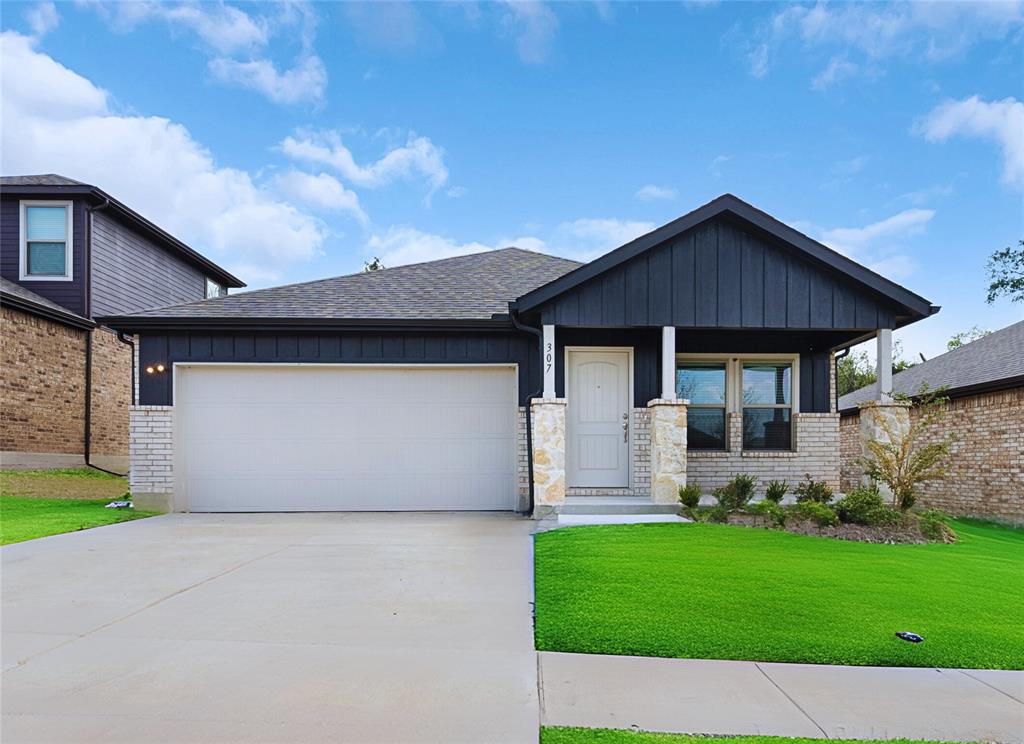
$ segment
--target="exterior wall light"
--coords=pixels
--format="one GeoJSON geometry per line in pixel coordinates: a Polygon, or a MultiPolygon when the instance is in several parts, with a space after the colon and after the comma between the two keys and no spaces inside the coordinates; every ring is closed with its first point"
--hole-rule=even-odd
{"type": "Polygon", "coordinates": [[[164,364],[160,363],[161,364],[151,365],[146,367],[144,371],[148,374],[163,373],[166,369],[164,364]]]}

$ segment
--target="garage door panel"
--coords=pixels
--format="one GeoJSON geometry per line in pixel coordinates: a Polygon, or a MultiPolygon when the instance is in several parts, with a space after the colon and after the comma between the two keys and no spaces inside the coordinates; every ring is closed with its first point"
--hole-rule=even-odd
{"type": "Polygon", "coordinates": [[[193,367],[180,370],[177,399],[180,482],[191,511],[221,511],[515,509],[516,379],[510,368],[463,368],[281,367],[255,365],[234,367],[193,367]]]}

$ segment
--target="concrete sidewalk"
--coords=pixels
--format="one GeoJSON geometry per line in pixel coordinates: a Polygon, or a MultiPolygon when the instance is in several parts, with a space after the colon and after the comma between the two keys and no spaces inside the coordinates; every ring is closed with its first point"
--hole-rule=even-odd
{"type": "Polygon", "coordinates": [[[552,653],[541,652],[539,661],[543,725],[618,728],[685,733],[845,738],[899,738],[968,741],[1024,742],[1024,672],[919,668],[856,667],[552,653]]]}

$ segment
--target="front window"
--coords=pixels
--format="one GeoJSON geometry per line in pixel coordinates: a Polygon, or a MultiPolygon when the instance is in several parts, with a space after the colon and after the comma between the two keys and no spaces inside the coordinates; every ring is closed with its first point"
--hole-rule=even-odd
{"type": "Polygon", "coordinates": [[[66,281],[72,279],[71,256],[71,202],[21,202],[21,280],[45,280],[66,281]]]}
{"type": "Polygon", "coordinates": [[[742,391],[741,398],[743,434],[743,449],[748,450],[788,450],[792,448],[792,427],[791,423],[792,401],[792,365],[788,363],[743,363],[742,368],[742,391]]]}
{"type": "Polygon", "coordinates": [[[679,398],[688,399],[690,403],[687,414],[687,448],[694,450],[726,450],[726,363],[683,363],[678,366],[676,376],[676,393],[679,398]]]}
{"type": "Polygon", "coordinates": [[[220,297],[226,294],[225,288],[220,284],[208,278],[206,280],[206,299],[210,299],[220,297]]]}

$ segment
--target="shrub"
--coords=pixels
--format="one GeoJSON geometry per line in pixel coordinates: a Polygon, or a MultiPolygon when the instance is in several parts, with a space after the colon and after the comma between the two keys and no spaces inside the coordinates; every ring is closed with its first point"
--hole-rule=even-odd
{"type": "Polygon", "coordinates": [[[728,520],[729,510],[722,506],[716,506],[709,509],[702,514],[704,521],[711,523],[726,523],[728,520]]]}
{"type": "Polygon", "coordinates": [[[812,522],[820,527],[831,526],[837,525],[839,521],[838,517],[834,509],[825,503],[805,500],[796,506],[793,511],[797,517],[812,522]]]}
{"type": "Polygon", "coordinates": [[[747,505],[753,496],[757,478],[749,475],[741,474],[735,476],[728,484],[715,490],[713,494],[719,505],[728,510],[734,510],[741,509],[747,505]]]}
{"type": "Polygon", "coordinates": [[[789,489],[789,484],[785,481],[772,480],[767,485],[764,497],[767,501],[777,505],[782,501],[789,489]]]}
{"type": "Polygon", "coordinates": [[[870,525],[869,517],[873,511],[883,507],[883,500],[876,486],[856,488],[838,501],[835,505],[835,509],[839,518],[842,522],[863,525],[870,525]]]}
{"type": "Polygon", "coordinates": [[[926,510],[917,515],[920,530],[923,536],[930,541],[935,542],[952,543],[958,541],[955,531],[949,526],[947,516],[939,510],[926,510]]]}
{"type": "Polygon", "coordinates": [[[784,526],[785,522],[785,511],[776,503],[767,499],[765,500],[751,504],[747,508],[748,513],[763,515],[769,519],[773,526],[780,527],[784,526]]]}
{"type": "Polygon", "coordinates": [[[864,524],[871,526],[882,527],[894,527],[899,526],[904,523],[905,519],[904,514],[897,509],[891,506],[884,504],[869,511],[867,515],[864,524]]]}
{"type": "Polygon", "coordinates": [[[701,489],[699,483],[689,483],[679,488],[678,496],[681,505],[689,509],[695,509],[699,504],[701,496],[701,489]]]}
{"type": "Polygon", "coordinates": [[[955,435],[949,434],[936,441],[926,441],[928,434],[945,416],[944,404],[948,399],[940,395],[942,389],[930,390],[925,383],[913,399],[903,395],[893,396],[900,402],[914,407],[917,415],[910,415],[906,429],[896,425],[878,408],[871,408],[860,415],[872,415],[883,433],[883,439],[865,443],[871,456],[859,460],[868,476],[887,485],[893,494],[893,505],[903,511],[910,509],[916,501],[916,487],[927,480],[943,478],[946,474],[949,449],[955,435]]]}
{"type": "Polygon", "coordinates": [[[829,504],[833,497],[832,489],[823,481],[816,481],[811,478],[810,474],[805,474],[805,480],[800,483],[795,489],[796,499],[798,503],[810,502],[822,504],[829,504]]]}

